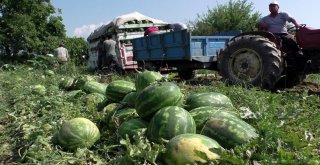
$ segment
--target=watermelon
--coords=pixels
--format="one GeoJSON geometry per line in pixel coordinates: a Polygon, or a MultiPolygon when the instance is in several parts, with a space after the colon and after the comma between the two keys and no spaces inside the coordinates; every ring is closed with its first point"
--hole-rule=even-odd
{"type": "Polygon", "coordinates": [[[227,111],[236,115],[238,115],[234,108],[226,107],[219,107],[207,106],[203,106],[205,107],[200,107],[193,109],[190,111],[189,111],[191,115],[195,121],[197,130],[197,132],[201,131],[203,127],[207,120],[209,120],[216,112],[221,111],[227,111]]]}
{"type": "Polygon", "coordinates": [[[101,114],[101,115],[105,117],[103,117],[103,122],[106,124],[108,124],[111,117],[116,111],[123,108],[123,105],[119,103],[111,103],[107,105],[102,109],[101,114]]]}
{"type": "Polygon", "coordinates": [[[32,92],[34,94],[41,95],[45,95],[46,94],[46,90],[45,86],[38,84],[39,85],[35,85],[31,86],[32,92]]]}
{"type": "Polygon", "coordinates": [[[129,120],[130,119],[138,117],[138,114],[137,114],[135,109],[133,108],[125,108],[123,109],[117,110],[112,114],[108,120],[109,121],[108,126],[109,130],[114,130],[119,127],[122,123],[129,120]]]}
{"type": "Polygon", "coordinates": [[[170,165],[178,165],[195,164],[202,163],[200,164],[209,163],[208,161],[212,161],[216,160],[220,158],[220,156],[212,150],[217,149],[222,149],[220,145],[214,140],[208,137],[202,135],[196,134],[183,134],[176,136],[170,140],[166,146],[166,152],[164,156],[164,160],[165,164],[170,165]],[[199,155],[203,154],[203,156],[199,155]]]}
{"type": "Polygon", "coordinates": [[[108,99],[115,102],[119,102],[129,93],[135,91],[135,84],[131,82],[123,80],[116,80],[114,81],[113,81],[107,86],[106,91],[106,95],[108,99]]]}
{"type": "Polygon", "coordinates": [[[175,136],[179,135],[180,134],[191,133],[195,133],[196,131],[196,126],[194,120],[190,114],[189,112],[182,108],[177,106],[169,106],[161,109],[154,115],[150,122],[148,126],[147,133],[148,138],[152,141],[158,143],[162,143],[164,139],[165,140],[169,140],[175,136]]]}
{"type": "Polygon", "coordinates": [[[131,92],[129,93],[125,96],[121,102],[124,104],[125,104],[130,107],[134,107],[135,105],[135,101],[138,95],[138,93],[136,92],[131,92]]]}
{"type": "Polygon", "coordinates": [[[142,90],[146,87],[155,82],[161,80],[163,76],[158,72],[152,71],[144,71],[144,72],[137,74],[135,78],[135,85],[136,89],[138,92],[142,90]]]}
{"type": "Polygon", "coordinates": [[[220,145],[226,148],[231,148],[248,142],[253,139],[258,137],[259,135],[257,134],[255,129],[250,125],[235,115],[226,111],[218,111],[218,112],[211,116],[211,117],[205,124],[201,132],[204,135],[216,140],[220,145]]]}
{"type": "Polygon", "coordinates": [[[64,78],[60,81],[59,86],[61,89],[68,90],[72,89],[74,82],[74,78],[67,77],[65,78],[64,78]]]}
{"type": "Polygon", "coordinates": [[[86,93],[99,93],[103,95],[105,95],[106,89],[108,85],[109,84],[105,84],[94,81],[88,81],[84,84],[83,89],[86,93]]]}
{"type": "Polygon", "coordinates": [[[80,76],[75,79],[75,80],[73,89],[82,90],[86,82],[92,81],[96,81],[95,80],[93,77],[89,76],[80,76]]]}
{"type": "Polygon", "coordinates": [[[124,139],[126,138],[126,135],[130,138],[132,139],[133,136],[138,134],[138,131],[145,129],[147,129],[148,124],[147,122],[143,120],[138,118],[133,118],[135,119],[131,119],[122,123],[118,129],[117,132],[120,137],[124,139]]]}
{"type": "Polygon", "coordinates": [[[67,93],[66,94],[67,98],[72,99],[77,99],[81,98],[85,95],[87,94],[81,90],[73,90],[67,93]]]}
{"type": "Polygon", "coordinates": [[[136,102],[135,107],[139,116],[146,120],[150,120],[155,113],[162,108],[169,106],[173,106],[180,105],[183,99],[183,95],[180,90],[180,89],[176,84],[169,82],[162,82],[158,83],[155,83],[142,90],[136,99],[136,102]]]}
{"type": "Polygon", "coordinates": [[[46,70],[45,70],[44,74],[48,76],[53,76],[55,74],[54,71],[48,69],[46,70]]]}
{"type": "Polygon", "coordinates": [[[96,110],[100,104],[104,102],[105,100],[105,96],[99,93],[92,93],[88,94],[85,98],[84,97],[86,105],[89,109],[90,107],[90,110],[96,110]]]}
{"type": "Polygon", "coordinates": [[[186,98],[185,107],[183,107],[187,110],[190,110],[199,107],[207,106],[224,107],[233,107],[233,105],[231,101],[228,97],[223,94],[214,92],[208,92],[206,93],[195,93],[190,95],[186,98]]]}
{"type": "Polygon", "coordinates": [[[63,123],[63,124],[58,132],[57,137],[58,142],[61,146],[71,150],[74,150],[78,148],[90,148],[100,137],[100,132],[96,125],[91,121],[85,118],[75,118],[63,123]]]}

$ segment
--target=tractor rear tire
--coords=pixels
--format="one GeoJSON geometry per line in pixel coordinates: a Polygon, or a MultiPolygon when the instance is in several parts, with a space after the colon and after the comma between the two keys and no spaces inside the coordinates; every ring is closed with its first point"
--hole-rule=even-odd
{"type": "Polygon", "coordinates": [[[219,72],[223,79],[225,81],[230,84],[248,86],[253,86],[260,87],[266,89],[273,89],[280,78],[284,68],[283,65],[284,61],[279,50],[274,43],[265,38],[261,36],[253,35],[245,35],[235,38],[229,42],[225,49],[220,53],[218,63],[219,72]]]}

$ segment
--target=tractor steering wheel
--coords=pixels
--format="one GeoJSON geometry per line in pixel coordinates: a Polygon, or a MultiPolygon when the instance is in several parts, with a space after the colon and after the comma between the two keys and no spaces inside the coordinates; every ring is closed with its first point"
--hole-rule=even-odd
{"type": "MultiPolygon", "coordinates": [[[[294,33],[298,30],[300,29],[298,29],[294,26],[289,27],[287,30],[289,33],[294,33]]],[[[306,27],[306,24],[300,24],[300,28],[302,28],[306,27]]]]}

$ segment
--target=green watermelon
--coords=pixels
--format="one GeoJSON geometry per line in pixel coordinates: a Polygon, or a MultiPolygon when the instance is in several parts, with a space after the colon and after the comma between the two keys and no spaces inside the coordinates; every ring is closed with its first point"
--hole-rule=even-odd
{"type": "Polygon", "coordinates": [[[248,142],[253,139],[258,137],[259,135],[257,134],[255,129],[250,125],[235,115],[226,111],[218,111],[218,112],[211,116],[211,117],[205,124],[201,132],[201,134],[202,134],[216,140],[220,145],[226,148],[231,148],[248,142]]]}
{"type": "Polygon", "coordinates": [[[100,137],[100,132],[96,125],[92,122],[89,120],[85,118],[75,118],[63,123],[57,135],[57,139],[60,145],[68,149],[73,150],[77,149],[78,148],[90,148],[100,137]]]}
{"type": "Polygon", "coordinates": [[[103,123],[108,124],[111,117],[116,111],[123,108],[123,105],[119,103],[111,103],[107,105],[102,109],[101,114],[103,117],[103,123]]]}
{"type": "Polygon", "coordinates": [[[191,133],[195,133],[196,131],[196,126],[194,120],[190,114],[189,112],[182,108],[177,106],[169,106],[161,109],[154,115],[150,122],[148,126],[147,133],[148,138],[152,141],[158,143],[162,143],[164,139],[165,140],[169,140],[175,136],[179,135],[180,134],[191,133]]]}
{"type": "Polygon", "coordinates": [[[203,127],[207,120],[209,120],[216,112],[221,111],[227,111],[236,115],[238,115],[234,108],[226,107],[219,107],[207,106],[203,106],[205,107],[200,107],[193,109],[190,111],[189,111],[191,115],[195,121],[197,130],[197,132],[201,131],[203,127]]]}
{"type": "Polygon", "coordinates": [[[220,145],[214,140],[208,137],[202,135],[196,134],[182,134],[177,136],[176,136],[170,140],[166,146],[166,152],[164,156],[164,162],[168,165],[182,165],[191,164],[189,165],[195,164],[202,163],[200,164],[209,163],[208,161],[212,161],[216,160],[220,158],[220,156],[212,150],[215,149],[222,149],[220,145]],[[206,155],[204,157],[200,156],[202,154],[206,155]]]}
{"type": "Polygon", "coordinates": [[[131,92],[129,93],[125,96],[121,102],[124,104],[126,104],[130,107],[134,107],[135,105],[135,101],[138,95],[138,93],[136,92],[131,92]]]}
{"type": "Polygon", "coordinates": [[[48,69],[46,70],[45,70],[44,74],[47,76],[53,76],[55,74],[54,71],[48,69]]]}
{"type": "Polygon", "coordinates": [[[183,107],[187,110],[191,110],[198,107],[208,106],[221,107],[233,107],[233,105],[231,101],[228,97],[223,94],[214,92],[208,92],[206,93],[195,93],[190,95],[186,98],[185,107],[183,107]]]}
{"type": "Polygon", "coordinates": [[[160,83],[156,83],[149,86],[142,90],[136,99],[136,102],[135,107],[139,116],[146,120],[150,120],[155,113],[162,108],[169,106],[173,106],[180,105],[183,99],[183,95],[181,92],[179,87],[175,84],[171,82],[162,82],[160,83]]]}
{"type": "Polygon", "coordinates": [[[70,99],[77,99],[81,98],[87,94],[81,90],[73,90],[71,91],[67,93],[66,92],[66,96],[70,99]]]}
{"type": "Polygon", "coordinates": [[[94,81],[88,81],[84,84],[83,89],[86,93],[99,93],[103,95],[105,95],[106,89],[108,85],[109,84],[105,84],[94,81]]]}
{"type": "Polygon", "coordinates": [[[74,82],[74,78],[67,77],[65,78],[64,78],[60,81],[59,86],[61,89],[68,90],[72,89],[74,82]]]}
{"type": "Polygon", "coordinates": [[[123,80],[116,80],[114,81],[113,81],[107,86],[106,91],[106,95],[108,99],[115,102],[119,102],[129,93],[135,91],[135,84],[131,82],[123,80]]]}
{"type": "Polygon", "coordinates": [[[73,90],[74,89],[82,90],[86,82],[92,81],[96,81],[95,80],[93,77],[89,76],[80,76],[75,79],[73,90]]]}
{"type": "Polygon", "coordinates": [[[133,119],[131,119],[122,123],[118,129],[117,131],[119,136],[124,139],[126,138],[126,136],[127,134],[129,138],[131,138],[135,135],[137,135],[138,131],[143,129],[147,129],[148,123],[145,121],[141,119],[137,118],[133,119]]]}
{"type": "Polygon", "coordinates": [[[152,71],[144,71],[144,72],[137,74],[135,78],[135,85],[136,89],[138,92],[142,90],[146,87],[155,82],[162,79],[163,76],[158,72],[152,71]]]}
{"type": "Polygon", "coordinates": [[[105,96],[99,93],[92,93],[88,94],[85,98],[84,97],[86,105],[89,109],[90,107],[90,110],[96,110],[100,104],[104,102],[105,100],[105,96]]]}
{"type": "Polygon", "coordinates": [[[46,94],[46,90],[45,86],[38,84],[39,85],[35,85],[31,86],[32,92],[34,94],[41,95],[45,95],[46,94]]]}
{"type": "Polygon", "coordinates": [[[130,119],[138,117],[138,114],[137,114],[135,109],[133,108],[126,108],[124,109],[116,110],[110,117],[108,120],[109,122],[108,126],[109,130],[114,130],[119,127],[122,123],[129,120],[130,119]]]}

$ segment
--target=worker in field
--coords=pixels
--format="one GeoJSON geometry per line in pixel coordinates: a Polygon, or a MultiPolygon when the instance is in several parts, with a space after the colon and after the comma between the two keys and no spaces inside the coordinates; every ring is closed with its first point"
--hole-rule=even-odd
{"type": "Polygon", "coordinates": [[[104,45],[105,37],[103,34],[100,38],[96,48],[97,48],[98,52],[97,70],[102,70],[102,68],[106,66],[106,51],[104,45]]]}
{"type": "Polygon", "coordinates": [[[69,56],[68,51],[65,47],[63,43],[61,43],[58,48],[55,49],[55,55],[58,59],[59,63],[62,64],[66,63],[69,59],[69,56]]]}
{"type": "Polygon", "coordinates": [[[106,66],[110,69],[114,67],[115,71],[120,75],[123,75],[124,73],[123,69],[122,68],[116,55],[117,43],[112,39],[112,35],[110,34],[106,36],[108,37],[107,38],[103,43],[106,53],[106,66]]]}
{"type": "Polygon", "coordinates": [[[181,23],[172,23],[174,24],[170,24],[166,25],[165,29],[169,31],[178,31],[187,29],[187,26],[185,24],[181,23]]]}
{"type": "Polygon", "coordinates": [[[156,34],[159,34],[160,32],[158,28],[153,26],[151,27],[146,28],[145,33],[144,31],[144,36],[148,36],[156,34]]]}
{"type": "Polygon", "coordinates": [[[286,24],[287,26],[287,22],[290,22],[294,24],[297,29],[298,29],[302,26],[301,25],[297,23],[296,19],[292,17],[292,16],[285,12],[280,12],[279,9],[279,4],[277,1],[273,1],[269,4],[269,8],[270,14],[262,18],[257,22],[256,27],[260,30],[262,30],[270,32],[274,34],[278,37],[281,38],[282,42],[293,48],[293,51],[298,51],[300,50],[295,40],[293,35],[288,34],[286,24]]]}

